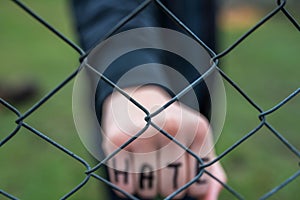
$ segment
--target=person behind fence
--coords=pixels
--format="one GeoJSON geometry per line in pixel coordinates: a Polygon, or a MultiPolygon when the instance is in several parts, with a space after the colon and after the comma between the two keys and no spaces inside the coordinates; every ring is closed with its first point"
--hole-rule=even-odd
{"type": "MultiPolygon", "coordinates": [[[[95,111],[102,128],[102,142],[101,146],[106,156],[131,138],[146,126],[145,131],[122,151],[109,160],[107,170],[111,182],[123,190],[142,199],[152,199],[159,195],[165,197],[171,194],[191,180],[199,173],[199,162],[190,154],[161,133],[167,133],[200,157],[204,163],[213,160],[215,156],[210,126],[211,108],[210,93],[206,84],[202,82],[194,87],[191,93],[195,95],[195,99],[186,98],[176,101],[151,119],[145,120],[145,113],[108,84],[101,79],[96,85],[95,100],[95,111]]],[[[136,101],[151,113],[166,103],[185,86],[174,76],[178,74],[191,84],[199,75],[191,66],[189,62],[183,58],[168,51],[149,48],[133,51],[121,56],[104,69],[98,66],[98,70],[120,87],[136,101]],[[140,70],[137,76],[126,76],[133,69],[140,70]],[[165,66],[170,66],[175,72],[167,71],[165,66]]],[[[141,0],[72,0],[72,6],[76,27],[80,42],[84,50],[88,51],[95,47],[110,30],[125,17],[145,2],[141,0]]],[[[215,20],[216,10],[214,1],[198,0],[166,0],[161,2],[181,20],[202,40],[211,48],[215,50],[215,20]]],[[[157,27],[166,28],[184,33],[184,31],[158,7],[157,2],[152,1],[140,12],[120,28],[115,34],[141,27],[157,27]]],[[[205,173],[186,189],[176,195],[176,199],[195,199],[212,200],[217,199],[222,188],[221,184],[205,173]]],[[[205,169],[222,182],[226,182],[226,175],[220,163],[217,162],[205,169]]],[[[123,194],[109,189],[111,199],[127,199],[123,194]]],[[[136,35],[136,39],[146,40],[148,39],[136,35]]]]}

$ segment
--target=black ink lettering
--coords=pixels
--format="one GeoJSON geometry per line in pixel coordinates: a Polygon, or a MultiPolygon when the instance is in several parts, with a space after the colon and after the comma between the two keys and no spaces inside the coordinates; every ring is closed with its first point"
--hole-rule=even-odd
{"type": "Polygon", "coordinates": [[[177,179],[178,175],[178,168],[183,164],[181,163],[174,163],[170,164],[166,167],[172,168],[170,167],[174,168],[173,183],[173,188],[176,189],[178,188],[178,183],[177,179]]]}
{"type": "Polygon", "coordinates": [[[143,189],[145,188],[144,181],[147,180],[148,180],[148,187],[150,190],[153,186],[154,175],[153,174],[153,169],[151,165],[145,164],[143,166],[142,164],[140,179],[140,188],[143,189]],[[144,172],[148,172],[147,174],[144,172]]]}
{"type": "MultiPolygon", "coordinates": [[[[195,182],[198,184],[203,184],[207,183],[207,180],[204,179],[204,180],[200,178],[201,179],[199,179],[195,182]]],[[[196,163],[196,174],[195,175],[199,174],[201,168],[200,167],[197,161],[196,163]]],[[[203,159],[202,157],[203,162],[208,162],[209,160],[209,158],[208,157],[204,157],[203,159]]]]}
{"type": "Polygon", "coordinates": [[[113,158],[112,160],[113,164],[115,180],[117,182],[119,182],[119,175],[123,175],[124,176],[124,180],[123,178],[125,184],[128,184],[128,176],[129,164],[129,160],[127,159],[125,159],[125,169],[124,171],[116,170],[116,159],[113,158]]]}

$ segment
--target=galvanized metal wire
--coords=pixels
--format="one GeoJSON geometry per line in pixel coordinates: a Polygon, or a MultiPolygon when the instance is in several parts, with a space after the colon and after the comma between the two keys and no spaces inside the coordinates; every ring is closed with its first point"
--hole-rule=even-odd
{"type": "MultiPolygon", "coordinates": [[[[164,199],[171,199],[179,193],[197,181],[204,173],[216,180],[229,192],[231,193],[233,198],[240,199],[245,199],[238,191],[222,181],[206,170],[206,168],[221,160],[225,157],[264,127],[270,130],[278,140],[286,146],[290,152],[300,159],[300,151],[296,147],[268,122],[267,116],[276,111],[287,104],[300,93],[300,88],[297,89],[271,109],[265,110],[249,96],[217,65],[220,59],[228,54],[250,36],[254,32],[265,24],[266,22],[279,13],[283,13],[295,28],[300,32],[300,26],[296,19],[289,13],[286,7],[287,0],[277,0],[275,8],[248,31],[222,52],[216,53],[207,46],[182,22],[159,0],[146,0],[125,17],[110,30],[102,40],[104,40],[112,35],[151,3],[154,4],[180,27],[191,37],[195,40],[211,55],[212,59],[211,66],[206,72],[187,87],[177,94],[167,103],[155,111],[151,113],[144,107],[132,98],[124,91],[102,74],[97,72],[101,79],[113,87],[146,114],[145,119],[147,123],[143,129],[136,133],[133,137],[123,144],[116,150],[93,167],[85,160],[57,142],[47,137],[44,133],[25,122],[25,119],[32,115],[66,85],[80,73],[81,68],[78,68],[53,89],[46,95],[25,112],[21,113],[15,106],[0,98],[0,103],[16,116],[16,125],[13,131],[0,141],[0,147],[4,146],[8,142],[17,135],[21,128],[25,128],[43,140],[70,157],[76,162],[80,163],[86,170],[82,172],[85,176],[81,183],[80,183],[70,191],[64,195],[61,199],[67,199],[77,192],[93,178],[106,184],[131,199],[139,199],[133,195],[128,193],[95,172],[100,168],[110,159],[144,133],[147,128],[151,126],[156,129],[162,134],[194,157],[201,166],[198,174],[191,180],[183,186],[164,199]],[[204,163],[202,159],[189,149],[174,138],[167,132],[161,128],[151,120],[153,118],[202,81],[214,71],[218,71],[222,76],[226,82],[232,86],[253,108],[259,112],[258,118],[260,123],[232,145],[217,156],[214,160],[204,163]]],[[[52,32],[61,40],[71,47],[74,51],[78,52],[81,62],[85,62],[84,58],[88,55],[89,52],[85,52],[77,45],[53,27],[22,2],[18,0],[11,0],[17,5],[36,20],[47,29],[52,32]]],[[[300,175],[300,169],[291,176],[268,192],[262,195],[260,199],[268,199],[290,183],[296,180],[300,175]]],[[[0,196],[10,199],[18,199],[18,198],[0,188],[0,196]]],[[[86,66],[92,70],[94,69],[86,63],[86,66]]],[[[299,166],[299,162],[294,164],[299,166]]]]}

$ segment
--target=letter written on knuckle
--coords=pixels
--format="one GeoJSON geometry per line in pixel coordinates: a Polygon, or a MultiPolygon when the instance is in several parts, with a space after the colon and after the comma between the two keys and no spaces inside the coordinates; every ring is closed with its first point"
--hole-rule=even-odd
{"type": "Polygon", "coordinates": [[[154,178],[153,167],[151,165],[147,164],[143,164],[141,168],[141,171],[139,180],[139,184],[141,189],[152,189],[153,185],[154,178]],[[146,183],[144,182],[148,182],[148,184],[144,184],[146,183]],[[147,185],[147,187],[145,186],[147,185]]]}
{"type": "MultiPolygon", "coordinates": [[[[153,171],[153,167],[149,164],[143,164],[141,168],[141,172],[139,178],[139,185],[141,189],[152,189],[153,187],[154,175],[153,171]]],[[[129,159],[125,159],[125,168],[123,171],[119,170],[116,169],[117,163],[115,158],[112,159],[112,160],[114,176],[114,181],[119,184],[120,180],[119,176],[123,176],[123,182],[124,184],[128,184],[128,179],[129,173],[128,175],[129,165],[129,159]]]]}
{"type": "MultiPolygon", "coordinates": [[[[201,169],[200,164],[199,166],[198,162],[196,162],[195,171],[195,173],[196,171],[195,176],[198,175],[201,169]]],[[[196,184],[203,184],[207,183],[207,180],[202,178],[199,178],[196,182],[196,184]]],[[[209,160],[209,158],[207,157],[201,158],[203,161],[204,162],[208,162],[209,160]]]]}
{"type": "Polygon", "coordinates": [[[123,179],[124,184],[128,184],[128,176],[129,164],[129,160],[127,159],[125,159],[125,169],[123,171],[117,170],[116,169],[117,163],[116,165],[116,160],[114,157],[112,160],[114,174],[115,182],[117,182],[118,184],[119,180],[119,176],[122,175],[123,175],[124,178],[123,179]]]}
{"type": "Polygon", "coordinates": [[[176,163],[172,163],[167,166],[168,168],[172,168],[174,169],[173,178],[173,188],[176,189],[178,188],[178,178],[177,180],[179,170],[178,170],[180,166],[181,168],[182,164],[183,163],[178,162],[176,163]]]}

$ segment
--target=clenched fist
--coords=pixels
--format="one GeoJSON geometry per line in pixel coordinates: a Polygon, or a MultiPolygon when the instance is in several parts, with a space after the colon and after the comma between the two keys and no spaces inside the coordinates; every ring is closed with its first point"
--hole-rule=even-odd
{"type": "MultiPolygon", "coordinates": [[[[122,189],[132,194],[136,194],[142,198],[154,198],[156,195],[167,196],[175,191],[194,178],[200,172],[199,163],[195,158],[164,135],[158,129],[162,129],[201,158],[204,162],[208,162],[214,159],[215,155],[213,147],[213,143],[208,121],[201,114],[178,102],[174,103],[157,115],[150,119],[152,124],[147,124],[145,113],[119,93],[115,92],[105,99],[103,106],[102,118],[103,138],[103,149],[107,155],[111,153],[128,140],[143,129],[145,130],[142,134],[108,162],[110,181],[122,189]]],[[[124,89],[128,94],[151,113],[155,111],[170,100],[170,96],[161,87],[151,85],[141,87],[124,89]]],[[[199,179],[184,191],[176,195],[175,199],[180,199],[187,195],[198,199],[209,200],[216,200],[221,189],[221,185],[211,177],[204,173],[199,179]]],[[[218,162],[205,169],[224,182],[226,181],[226,176],[221,166],[218,162]]]]}

